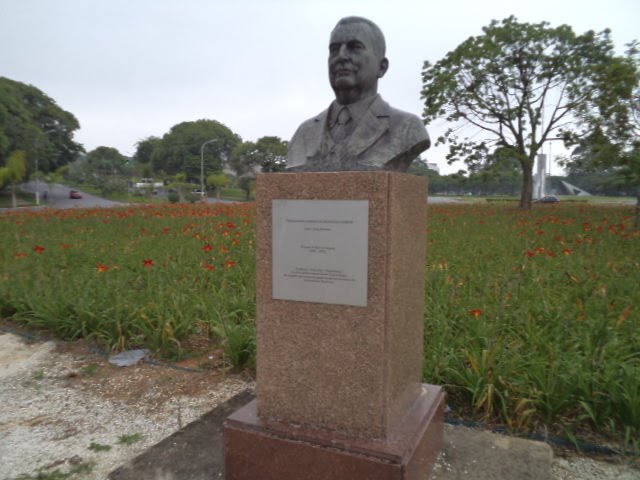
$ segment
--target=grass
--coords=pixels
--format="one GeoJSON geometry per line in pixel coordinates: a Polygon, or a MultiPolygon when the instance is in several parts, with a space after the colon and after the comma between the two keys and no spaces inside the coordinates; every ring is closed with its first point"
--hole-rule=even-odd
{"type": "Polygon", "coordinates": [[[22,474],[15,478],[15,480],[66,480],[81,475],[85,475],[90,473],[93,471],[95,464],[91,462],[84,462],[74,465],[66,472],[57,469],[50,471],[43,469],[38,470],[35,474],[22,474]]]}
{"type": "MultiPolygon", "coordinates": [[[[166,205],[134,207],[123,209],[52,210],[37,212],[7,213],[0,218],[0,315],[54,332],[63,338],[90,337],[109,349],[122,350],[126,348],[147,347],[169,358],[182,356],[181,342],[197,331],[213,336],[218,332],[254,331],[255,299],[254,208],[250,206],[221,204],[205,205],[166,205]]],[[[223,336],[221,340],[228,350],[228,356],[242,358],[243,365],[253,360],[252,339],[244,346],[223,336]],[[249,355],[237,355],[245,349],[249,355]]]]}
{"type": "Polygon", "coordinates": [[[105,451],[109,451],[113,448],[112,447],[111,445],[107,445],[99,444],[95,442],[92,442],[88,448],[89,450],[97,452],[105,451]]]}
{"type": "Polygon", "coordinates": [[[633,230],[633,208],[602,207],[579,205],[555,205],[527,212],[504,206],[450,205],[431,209],[429,219],[424,377],[431,382],[446,385],[450,403],[457,415],[506,424],[509,428],[528,431],[544,427],[575,436],[586,430],[619,438],[622,431],[636,447],[640,430],[640,320],[638,308],[640,301],[640,233],[633,230]]]}
{"type": "Polygon", "coordinates": [[[87,376],[92,376],[96,375],[99,371],[100,370],[100,366],[96,364],[90,364],[82,368],[82,373],[87,376]]]}
{"type": "MultiPolygon", "coordinates": [[[[424,381],[445,385],[453,415],[500,424],[515,431],[560,432],[574,438],[593,433],[611,438],[625,448],[639,450],[640,427],[640,233],[633,230],[634,207],[572,203],[536,206],[531,212],[521,212],[510,203],[485,203],[472,204],[435,204],[429,208],[426,289],[424,381]]],[[[91,337],[112,350],[145,347],[171,359],[189,354],[183,349],[193,335],[205,335],[225,348],[225,356],[238,368],[252,367],[255,361],[255,208],[250,204],[169,204],[110,209],[6,213],[0,216],[0,316],[47,329],[64,338],[91,337]]]]}
{"type": "Polygon", "coordinates": [[[118,443],[121,445],[129,446],[136,443],[141,440],[144,436],[140,433],[135,433],[133,434],[129,434],[121,435],[118,440],[118,443]]]}
{"type": "MultiPolygon", "coordinates": [[[[17,204],[18,207],[31,206],[35,205],[35,199],[34,195],[29,193],[23,192],[18,189],[16,190],[17,204]]],[[[0,190],[0,209],[5,208],[12,208],[12,198],[11,194],[10,189],[7,188],[0,190]]]]}

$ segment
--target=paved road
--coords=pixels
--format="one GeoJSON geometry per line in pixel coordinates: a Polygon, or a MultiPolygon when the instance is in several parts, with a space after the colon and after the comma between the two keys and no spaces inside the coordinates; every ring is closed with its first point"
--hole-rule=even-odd
{"type": "Polygon", "coordinates": [[[461,202],[456,198],[450,197],[448,197],[428,196],[428,200],[427,200],[429,204],[442,203],[457,203],[461,202]]]}
{"type": "MultiPolygon", "coordinates": [[[[83,199],[69,199],[69,191],[73,188],[60,184],[52,184],[49,189],[49,185],[43,182],[39,182],[40,197],[42,202],[44,192],[46,191],[48,196],[48,206],[61,209],[76,208],[111,207],[125,204],[105,199],[81,191],[83,199]]],[[[29,182],[22,185],[22,190],[35,194],[36,190],[36,182],[29,182]]]]}
{"type": "MultiPolygon", "coordinates": [[[[51,186],[43,182],[39,182],[39,188],[41,203],[41,207],[21,207],[18,209],[36,209],[50,207],[63,209],[78,208],[110,207],[127,205],[126,203],[116,202],[93,195],[81,191],[82,199],[69,199],[69,192],[74,188],[61,184],[51,184],[51,186]],[[45,191],[48,197],[47,203],[43,199],[45,191]]],[[[444,197],[430,196],[427,201],[432,204],[439,203],[455,203],[459,201],[451,197],[444,197]]],[[[23,191],[35,194],[36,190],[36,182],[27,182],[20,187],[23,191]]],[[[234,203],[224,200],[218,200],[214,197],[209,197],[206,202],[211,203],[221,202],[225,203],[234,203]]],[[[7,211],[14,210],[9,208],[2,211],[7,211]]]]}

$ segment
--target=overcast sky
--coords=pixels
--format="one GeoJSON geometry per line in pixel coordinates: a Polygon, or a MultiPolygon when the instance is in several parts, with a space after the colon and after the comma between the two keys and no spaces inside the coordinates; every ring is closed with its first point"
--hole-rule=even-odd
{"type": "MultiPolygon", "coordinates": [[[[289,140],[300,122],[324,109],[333,98],[326,73],[329,33],[339,18],[350,15],[368,16],[385,32],[390,69],[380,82],[378,90],[391,105],[421,116],[423,105],[420,99],[422,63],[426,60],[436,62],[470,36],[477,35],[492,20],[514,15],[522,22],[550,21],[551,25],[570,24],[577,33],[608,28],[620,53],[631,39],[640,39],[640,2],[636,0],[540,0],[536,1],[468,0],[331,0],[323,1],[281,0],[0,0],[0,75],[38,87],[79,119],[81,126],[75,137],[88,151],[102,145],[118,148],[123,154],[134,155],[137,141],[150,136],[163,136],[174,124],[206,118],[220,121],[244,139],[253,141],[267,135],[289,140]]],[[[445,173],[459,170],[460,166],[446,166],[444,146],[422,154],[431,162],[437,162],[445,173]]],[[[442,131],[442,125],[429,125],[432,138],[442,131]]]]}

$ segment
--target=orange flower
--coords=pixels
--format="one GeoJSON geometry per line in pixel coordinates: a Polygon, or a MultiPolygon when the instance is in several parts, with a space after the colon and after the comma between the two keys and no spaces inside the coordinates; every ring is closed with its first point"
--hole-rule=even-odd
{"type": "Polygon", "coordinates": [[[209,252],[213,250],[213,248],[210,244],[206,244],[203,248],[204,253],[205,252],[209,252]]]}
{"type": "Polygon", "coordinates": [[[229,249],[225,246],[221,246],[220,249],[222,253],[228,253],[229,251],[229,249]]]}
{"type": "Polygon", "coordinates": [[[42,253],[46,250],[45,247],[38,245],[37,245],[32,249],[37,253],[42,253]]]}
{"type": "Polygon", "coordinates": [[[64,250],[65,249],[70,249],[72,246],[70,244],[66,244],[62,243],[61,245],[60,243],[60,248],[64,250]]]}
{"type": "Polygon", "coordinates": [[[211,271],[215,271],[216,269],[214,265],[210,264],[206,264],[205,266],[206,270],[211,271]]]}
{"type": "Polygon", "coordinates": [[[228,260],[227,259],[226,264],[228,268],[233,268],[236,264],[236,262],[231,260],[228,260]]]}
{"type": "Polygon", "coordinates": [[[531,258],[531,257],[535,257],[536,256],[536,252],[533,252],[529,250],[529,251],[526,252],[526,255],[531,258]]]}
{"type": "Polygon", "coordinates": [[[146,267],[153,267],[155,264],[154,260],[150,259],[147,259],[143,260],[143,266],[146,267]]]}
{"type": "Polygon", "coordinates": [[[24,252],[17,252],[16,254],[15,252],[14,258],[18,259],[23,258],[28,256],[28,254],[24,252]]]}
{"type": "Polygon", "coordinates": [[[567,248],[565,248],[562,253],[565,255],[569,255],[573,253],[573,249],[567,248]]]}
{"type": "Polygon", "coordinates": [[[473,310],[469,310],[469,314],[472,315],[477,318],[483,314],[484,313],[482,309],[471,309],[473,310]]]}
{"type": "Polygon", "coordinates": [[[97,263],[97,267],[98,273],[103,273],[108,271],[110,267],[101,263],[97,263]]]}

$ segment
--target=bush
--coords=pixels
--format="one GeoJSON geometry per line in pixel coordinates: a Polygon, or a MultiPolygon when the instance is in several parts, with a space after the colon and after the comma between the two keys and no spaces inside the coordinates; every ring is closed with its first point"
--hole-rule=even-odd
{"type": "Polygon", "coordinates": [[[199,194],[191,193],[187,193],[185,196],[185,200],[190,203],[194,203],[198,202],[201,198],[201,195],[199,194]]]}
{"type": "Polygon", "coordinates": [[[168,201],[171,203],[178,203],[180,200],[180,196],[178,192],[174,191],[170,191],[168,194],[168,201]]]}

